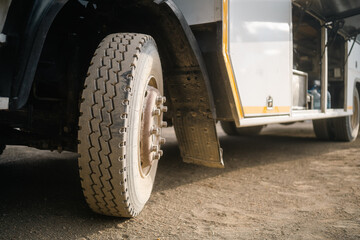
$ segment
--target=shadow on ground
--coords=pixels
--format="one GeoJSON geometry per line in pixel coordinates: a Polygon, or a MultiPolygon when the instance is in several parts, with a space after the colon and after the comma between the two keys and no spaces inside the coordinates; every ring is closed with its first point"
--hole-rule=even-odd
{"type": "MultiPolygon", "coordinates": [[[[9,147],[0,158],[0,239],[48,239],[55,238],[74,239],[114,227],[118,224],[127,221],[123,219],[106,217],[92,213],[88,208],[82,195],[78,174],[76,154],[68,153],[59,154],[46,151],[40,151],[24,147],[9,147]]],[[[306,157],[316,156],[339,149],[351,148],[354,143],[338,143],[317,141],[309,129],[296,136],[296,130],[293,130],[295,135],[291,136],[291,128],[287,130],[281,128],[266,130],[261,136],[251,137],[231,137],[221,134],[220,140],[224,153],[225,169],[213,169],[186,164],[182,162],[175,137],[164,147],[165,155],[160,164],[154,189],[155,193],[226,173],[241,168],[246,168],[286,161],[298,161],[306,157]]]]}

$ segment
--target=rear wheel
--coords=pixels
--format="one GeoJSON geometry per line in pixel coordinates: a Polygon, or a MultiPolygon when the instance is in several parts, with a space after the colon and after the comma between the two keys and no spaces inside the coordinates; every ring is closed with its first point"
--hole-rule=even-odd
{"type": "Polygon", "coordinates": [[[159,160],[162,154],[160,146],[165,141],[161,136],[161,128],[167,125],[162,121],[163,113],[167,109],[164,105],[162,71],[159,55],[154,41],[150,36],[139,34],[110,34],[100,43],[91,62],[82,95],[82,102],[80,108],[81,115],[79,121],[78,144],[80,176],[84,195],[88,204],[92,210],[98,213],[112,216],[133,217],[139,214],[150,197],[159,160]]]}
{"type": "Polygon", "coordinates": [[[353,106],[353,115],[339,118],[327,119],[313,120],[313,126],[316,137],[323,140],[351,141],[353,141],[357,138],[359,130],[360,115],[359,110],[360,105],[359,98],[359,94],[356,88],[354,89],[353,106]]]}
{"type": "Polygon", "coordinates": [[[332,119],[320,119],[318,120],[313,120],[313,129],[315,134],[318,139],[325,140],[332,140],[335,138],[334,131],[332,125],[332,119]]]}
{"type": "Polygon", "coordinates": [[[357,138],[359,130],[359,118],[360,120],[359,109],[360,104],[359,101],[359,94],[356,88],[355,88],[354,92],[353,101],[353,115],[350,116],[333,119],[332,118],[334,129],[335,135],[335,139],[339,141],[353,141],[357,138]]]}
{"type": "Polygon", "coordinates": [[[259,134],[263,128],[264,127],[263,125],[259,126],[249,127],[237,128],[234,122],[222,121],[221,120],[221,125],[223,130],[227,135],[234,136],[254,136],[259,134]]]}

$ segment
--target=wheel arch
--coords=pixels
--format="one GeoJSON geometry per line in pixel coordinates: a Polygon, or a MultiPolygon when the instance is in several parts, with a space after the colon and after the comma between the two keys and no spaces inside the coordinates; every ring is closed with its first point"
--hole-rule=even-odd
{"type": "MultiPolygon", "coordinates": [[[[201,71],[202,77],[207,94],[213,116],[215,119],[215,111],[214,102],[205,64],[198,44],[190,28],[180,10],[172,0],[156,0],[122,1],[111,0],[102,2],[98,0],[98,6],[94,9],[89,10],[91,17],[95,18],[89,22],[89,24],[93,21],[102,21],[107,24],[112,22],[104,32],[103,36],[116,32],[136,32],[148,34],[154,37],[155,41],[157,42],[162,62],[164,66],[164,79],[171,79],[170,74],[178,69],[190,69],[194,66],[198,66],[201,71]],[[105,17],[103,13],[108,13],[109,15],[105,17]],[[136,17],[141,14],[140,18],[136,17]]],[[[73,16],[81,16],[85,12],[77,12],[79,9],[72,9],[73,4],[78,1],[64,0],[59,0],[53,1],[49,0],[37,12],[35,21],[32,27],[27,31],[31,33],[25,44],[28,48],[18,70],[16,79],[13,85],[10,109],[18,109],[23,107],[27,102],[38,66],[39,60],[44,51],[43,48],[47,41],[52,41],[48,37],[49,32],[54,26],[56,21],[60,21],[69,14],[73,16]]]]}
{"type": "MultiPolygon", "coordinates": [[[[62,133],[63,125],[70,126],[71,134],[76,127],[78,116],[78,108],[79,98],[90,61],[99,43],[108,35],[114,33],[140,33],[149,35],[154,38],[158,48],[163,69],[165,95],[168,99],[167,104],[169,111],[165,119],[172,120],[178,140],[181,154],[185,162],[214,167],[223,167],[222,154],[215,127],[216,115],[214,101],[206,68],[198,43],[193,33],[181,12],[172,0],[163,1],[143,0],[95,0],[89,1],[81,0],[62,0],[66,2],[51,21],[38,28],[46,27],[42,35],[43,43],[35,50],[39,53],[34,61],[27,62],[33,70],[32,75],[28,74],[24,75],[22,82],[26,81],[27,88],[22,87],[22,94],[14,103],[12,109],[18,109],[24,106],[28,100],[41,95],[35,89],[44,89],[41,98],[49,98],[48,94],[57,94],[56,98],[62,105],[56,111],[61,114],[58,125],[62,133]],[[49,71],[47,67],[41,64],[53,63],[54,71],[49,71]],[[51,61],[47,61],[49,57],[51,61]]],[[[43,112],[50,111],[47,107],[43,112]]],[[[67,144],[72,146],[72,140],[67,144]]]]}
{"type": "Polygon", "coordinates": [[[25,16],[17,16],[19,12],[17,8],[22,6],[20,1],[13,1],[10,7],[9,13],[4,28],[4,32],[9,32],[19,38],[18,42],[20,42],[18,48],[20,52],[16,61],[17,65],[14,68],[14,74],[11,89],[9,105],[9,109],[18,109],[24,106],[28,98],[29,94],[42,50],[43,45],[45,41],[47,33],[52,23],[61,9],[70,0],[35,0],[32,5],[28,7],[23,14],[25,16]],[[18,26],[23,25],[26,23],[24,28],[18,26]],[[18,17],[21,21],[17,20],[18,17]]]}

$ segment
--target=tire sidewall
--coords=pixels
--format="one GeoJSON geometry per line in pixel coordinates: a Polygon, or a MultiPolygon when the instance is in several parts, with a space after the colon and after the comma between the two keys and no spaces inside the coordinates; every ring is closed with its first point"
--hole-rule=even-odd
{"type": "Polygon", "coordinates": [[[126,157],[127,161],[126,166],[127,166],[129,201],[134,208],[135,212],[140,212],[150,197],[157,169],[158,161],[154,161],[154,162],[149,173],[146,177],[141,176],[139,167],[140,151],[140,145],[139,147],[141,128],[141,114],[143,106],[144,98],[149,79],[153,77],[156,81],[158,89],[163,96],[163,84],[161,64],[158,52],[154,41],[151,39],[144,44],[138,57],[138,61],[135,70],[132,97],[133,106],[130,110],[129,115],[129,128],[127,143],[127,155],[126,157]]]}
{"type": "MultiPolygon", "coordinates": [[[[356,139],[358,135],[359,131],[359,128],[360,112],[358,108],[357,112],[357,125],[353,130],[352,123],[352,116],[347,117],[347,124],[348,134],[350,138],[351,141],[356,139]]],[[[354,101],[355,101],[357,101],[357,106],[359,109],[360,104],[359,93],[356,87],[354,89],[354,101]]],[[[354,114],[356,114],[354,111],[356,109],[354,109],[356,105],[355,106],[355,102],[353,104],[353,115],[354,114]]]]}

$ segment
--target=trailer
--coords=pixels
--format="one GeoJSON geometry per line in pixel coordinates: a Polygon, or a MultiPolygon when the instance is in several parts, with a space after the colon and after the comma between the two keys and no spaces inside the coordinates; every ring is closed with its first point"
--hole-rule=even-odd
{"type": "Polygon", "coordinates": [[[174,126],[183,162],[218,168],[224,168],[222,153],[216,130],[216,123],[220,121],[223,130],[231,136],[258,134],[266,124],[280,123],[289,124],[297,121],[312,120],[316,136],[321,140],[353,141],[358,137],[360,113],[360,2],[356,0],[275,0],[34,0],[5,0],[0,3],[0,153],[9,145],[23,145],[42,149],[79,152],[79,171],[84,195],[89,207],[95,212],[111,216],[136,217],[149,199],[163,152],[161,148],[165,141],[161,134],[164,127],[174,126]]]}

